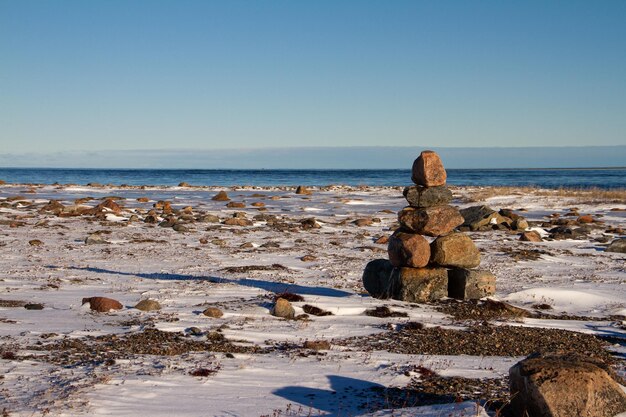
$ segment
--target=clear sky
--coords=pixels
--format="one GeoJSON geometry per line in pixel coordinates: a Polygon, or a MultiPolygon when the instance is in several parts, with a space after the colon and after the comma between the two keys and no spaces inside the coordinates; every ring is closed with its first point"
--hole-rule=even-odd
{"type": "Polygon", "coordinates": [[[626,1],[503,1],[331,0],[299,1],[83,0],[0,0],[0,154],[80,150],[257,148],[303,146],[406,146],[447,147],[626,145],[626,1]]]}

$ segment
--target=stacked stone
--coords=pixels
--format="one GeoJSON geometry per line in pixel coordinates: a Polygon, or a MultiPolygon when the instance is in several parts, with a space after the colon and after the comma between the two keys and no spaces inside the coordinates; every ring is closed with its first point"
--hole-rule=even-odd
{"type": "Polygon", "coordinates": [[[423,151],[415,161],[412,168],[412,181],[416,184],[405,188],[404,195],[410,205],[398,212],[398,219],[401,227],[389,238],[388,247],[389,260],[381,259],[370,262],[365,269],[363,278],[364,288],[375,298],[391,298],[411,302],[422,302],[435,300],[447,296],[460,299],[477,299],[495,293],[495,278],[490,272],[473,269],[480,265],[480,254],[474,243],[466,234],[453,230],[464,223],[464,219],[457,209],[449,204],[452,199],[452,193],[446,185],[447,174],[438,155],[432,151],[423,151]],[[431,243],[426,237],[435,238],[431,243]]]}

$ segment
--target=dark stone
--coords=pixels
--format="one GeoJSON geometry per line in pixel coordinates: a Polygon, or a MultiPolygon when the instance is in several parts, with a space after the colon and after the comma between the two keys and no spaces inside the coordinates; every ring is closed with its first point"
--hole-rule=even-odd
{"type": "Polygon", "coordinates": [[[387,299],[393,296],[397,286],[394,280],[395,279],[393,275],[394,267],[387,259],[377,259],[368,263],[365,268],[362,279],[364,287],[372,297],[382,299],[387,299]]]}

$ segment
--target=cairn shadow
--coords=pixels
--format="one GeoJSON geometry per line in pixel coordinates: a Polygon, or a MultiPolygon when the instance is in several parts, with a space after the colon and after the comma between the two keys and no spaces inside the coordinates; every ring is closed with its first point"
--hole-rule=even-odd
{"type": "MultiPolygon", "coordinates": [[[[183,274],[161,273],[135,273],[91,267],[79,267],[72,266],[64,268],[75,270],[97,273],[130,276],[153,280],[206,281],[219,284],[226,283],[257,288],[274,293],[289,292],[301,295],[336,297],[347,297],[355,294],[349,292],[332,288],[307,286],[295,284],[286,284],[247,278],[230,278],[211,276],[203,276],[183,274]]],[[[57,267],[53,265],[48,265],[47,268],[56,269],[57,267]]]]}
{"type": "Polygon", "coordinates": [[[442,395],[403,388],[389,388],[380,384],[354,378],[336,375],[327,375],[330,385],[329,389],[310,388],[299,386],[289,386],[274,390],[273,394],[284,398],[292,404],[298,404],[300,411],[309,413],[304,415],[315,416],[319,415],[335,417],[356,416],[384,409],[399,409],[426,405],[445,404],[455,403],[457,399],[453,394],[447,395],[442,395]]]}

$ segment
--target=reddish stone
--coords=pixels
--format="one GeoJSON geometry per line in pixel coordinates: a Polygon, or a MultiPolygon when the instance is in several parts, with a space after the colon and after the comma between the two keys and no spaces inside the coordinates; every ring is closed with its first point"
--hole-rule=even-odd
{"type": "Polygon", "coordinates": [[[542,239],[539,233],[535,231],[528,231],[523,233],[522,233],[520,237],[520,241],[537,242],[542,242],[542,239]]]}
{"type": "Polygon", "coordinates": [[[225,191],[219,191],[213,198],[212,196],[212,200],[217,201],[230,201],[230,199],[225,191]]]}
{"type": "Polygon", "coordinates": [[[406,229],[415,233],[431,236],[441,236],[449,233],[457,227],[463,224],[464,220],[458,210],[451,206],[445,205],[418,209],[410,207],[406,207],[398,213],[398,219],[401,225],[406,229]]]}
{"type": "Polygon", "coordinates": [[[389,260],[394,267],[409,267],[418,268],[426,266],[429,261],[431,253],[429,242],[422,236],[418,234],[408,233],[397,231],[389,238],[388,251],[389,260]]]}
{"type": "Polygon", "coordinates": [[[467,235],[460,233],[454,233],[446,236],[439,237],[432,242],[431,247],[431,262],[437,265],[449,267],[470,268],[477,267],[480,263],[480,254],[478,249],[473,242],[467,235]]]}
{"type": "Polygon", "coordinates": [[[447,175],[440,158],[436,152],[427,150],[422,152],[418,158],[414,161],[412,169],[412,180],[415,184],[430,187],[445,185],[446,181],[447,175]]]}
{"type": "Polygon", "coordinates": [[[104,297],[91,297],[82,299],[82,304],[89,303],[90,305],[90,309],[99,312],[107,312],[111,310],[119,310],[123,308],[122,304],[116,300],[104,297]]]}
{"type": "Polygon", "coordinates": [[[592,223],[594,222],[594,218],[590,215],[582,215],[577,218],[577,222],[580,223],[592,223]]]}

